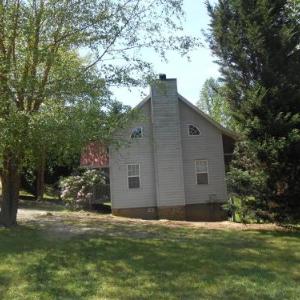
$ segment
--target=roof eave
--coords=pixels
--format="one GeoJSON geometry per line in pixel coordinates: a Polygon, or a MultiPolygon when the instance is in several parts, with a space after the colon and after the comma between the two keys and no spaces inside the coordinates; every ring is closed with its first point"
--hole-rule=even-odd
{"type": "Polygon", "coordinates": [[[151,99],[151,96],[149,95],[147,96],[132,109],[138,109],[142,107],[147,101],[151,99]]]}
{"type": "MultiPolygon", "coordinates": [[[[231,130],[226,128],[214,120],[209,116],[206,114],[180,94],[178,92],[178,98],[182,101],[197,113],[200,115],[216,128],[221,131],[224,135],[228,136],[233,139],[235,140],[239,140],[240,139],[239,135],[231,130]]],[[[148,95],[140,102],[133,108],[136,109],[140,109],[147,101],[151,99],[151,97],[152,96],[148,95]]]]}
{"type": "Polygon", "coordinates": [[[215,127],[221,131],[224,134],[230,137],[235,140],[238,140],[239,138],[238,134],[237,134],[231,130],[226,128],[214,120],[209,116],[202,111],[181,95],[178,92],[178,98],[182,101],[197,113],[200,115],[215,127]]]}

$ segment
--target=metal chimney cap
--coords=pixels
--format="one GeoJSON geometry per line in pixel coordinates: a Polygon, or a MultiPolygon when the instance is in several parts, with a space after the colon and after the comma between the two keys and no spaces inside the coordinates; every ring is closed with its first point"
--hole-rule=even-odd
{"type": "Polygon", "coordinates": [[[159,79],[162,80],[166,80],[167,79],[166,74],[159,74],[159,79]]]}

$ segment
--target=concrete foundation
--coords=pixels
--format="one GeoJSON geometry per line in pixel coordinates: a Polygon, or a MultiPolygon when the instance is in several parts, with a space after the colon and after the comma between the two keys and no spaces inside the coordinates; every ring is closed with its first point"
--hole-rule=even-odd
{"type": "Polygon", "coordinates": [[[227,213],[222,207],[223,203],[209,203],[205,204],[194,204],[186,205],[186,220],[191,221],[223,221],[227,219],[227,213]]]}
{"type": "Polygon", "coordinates": [[[136,218],[152,220],[159,219],[179,220],[194,221],[222,221],[227,219],[227,213],[222,208],[223,203],[207,203],[205,204],[191,204],[184,206],[153,207],[133,208],[116,209],[112,209],[113,215],[131,218],[136,218]]]}
{"type": "Polygon", "coordinates": [[[178,220],[185,220],[186,218],[186,213],[185,206],[168,206],[166,207],[158,207],[158,217],[159,219],[178,220]]]}
{"type": "Polygon", "coordinates": [[[138,218],[148,220],[158,219],[157,208],[155,207],[144,207],[142,208],[132,208],[116,209],[112,209],[112,214],[116,216],[126,217],[131,218],[138,218]]]}

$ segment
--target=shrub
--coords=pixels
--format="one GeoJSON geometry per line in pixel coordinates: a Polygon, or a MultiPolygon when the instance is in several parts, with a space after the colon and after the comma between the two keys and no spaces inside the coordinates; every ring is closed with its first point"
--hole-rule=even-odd
{"type": "MultiPolygon", "coordinates": [[[[61,197],[68,207],[72,209],[86,209],[91,208],[92,203],[94,196],[95,191],[103,191],[103,193],[108,193],[107,185],[105,183],[105,177],[100,171],[96,170],[87,170],[80,175],[70,176],[61,180],[60,182],[61,192],[61,197]]],[[[102,196],[108,198],[108,195],[104,195],[102,196]]]]}

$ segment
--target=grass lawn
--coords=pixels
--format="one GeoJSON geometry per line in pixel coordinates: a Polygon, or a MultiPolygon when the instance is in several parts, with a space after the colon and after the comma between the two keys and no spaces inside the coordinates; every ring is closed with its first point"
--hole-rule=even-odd
{"type": "MultiPolygon", "coordinates": [[[[58,194],[54,192],[54,191],[50,186],[46,186],[45,188],[44,197],[43,195],[43,200],[48,201],[57,201],[58,199],[58,194]]],[[[26,198],[32,200],[36,199],[35,198],[35,196],[29,192],[28,192],[24,190],[20,190],[20,197],[22,198],[26,198]]],[[[1,189],[0,191],[1,193],[1,189]]]]}
{"type": "Polygon", "coordinates": [[[51,223],[51,215],[44,223],[34,222],[20,222],[21,225],[13,229],[0,228],[0,299],[10,300],[27,299],[167,299],[300,299],[300,232],[221,230],[213,230],[183,226],[172,226],[143,222],[124,221],[107,216],[97,218],[92,214],[86,214],[84,218],[70,217],[72,213],[58,212],[61,224],[56,220],[51,223]],[[58,231],[62,226],[67,231],[58,231]]]}

